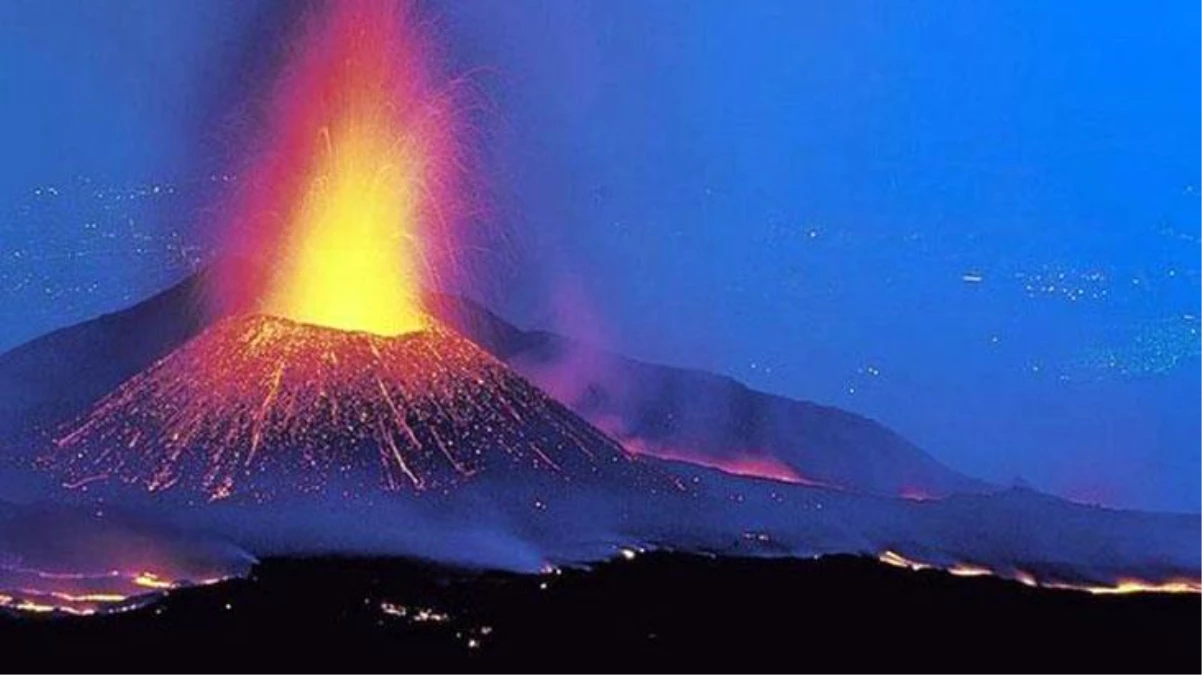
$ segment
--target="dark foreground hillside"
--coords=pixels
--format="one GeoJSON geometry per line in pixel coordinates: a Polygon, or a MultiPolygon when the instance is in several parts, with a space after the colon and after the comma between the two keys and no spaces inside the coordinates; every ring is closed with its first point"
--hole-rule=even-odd
{"type": "Polygon", "coordinates": [[[841,556],[810,561],[714,558],[656,552],[611,562],[590,570],[564,570],[531,576],[461,571],[400,559],[272,559],[257,565],[250,579],[173,592],[160,602],[121,614],[88,618],[0,618],[0,638],[7,670],[159,672],[184,671],[528,671],[943,671],[1198,672],[1201,666],[1202,599],[1195,595],[1094,596],[1080,592],[1041,590],[990,578],[956,578],[936,571],[909,572],[866,559],[841,556]]]}

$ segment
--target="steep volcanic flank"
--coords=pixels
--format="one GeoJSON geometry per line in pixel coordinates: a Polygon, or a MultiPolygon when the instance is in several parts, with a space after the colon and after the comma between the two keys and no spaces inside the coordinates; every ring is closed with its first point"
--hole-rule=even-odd
{"type": "Polygon", "coordinates": [[[377,489],[416,491],[447,488],[474,475],[513,469],[532,469],[573,481],[605,472],[629,474],[637,481],[652,475],[615,443],[463,337],[429,319],[427,329],[395,337],[328,329],[259,314],[224,319],[106,396],[59,438],[53,464],[63,469],[68,487],[84,488],[107,478],[157,491],[171,489],[216,500],[236,495],[261,499],[284,491],[336,489],[349,495],[377,489]]]}

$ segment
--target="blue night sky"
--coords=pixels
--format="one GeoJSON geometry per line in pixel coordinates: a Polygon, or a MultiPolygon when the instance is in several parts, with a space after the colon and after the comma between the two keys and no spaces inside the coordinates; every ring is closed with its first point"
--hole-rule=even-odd
{"type": "MultiPolygon", "coordinates": [[[[479,121],[478,151],[491,196],[488,223],[499,243],[480,262],[482,283],[471,292],[516,323],[559,330],[638,358],[723,372],[759,389],[840,406],[879,419],[956,469],[1005,484],[1019,477],[1040,488],[1092,502],[1197,512],[1200,500],[1199,263],[1199,3],[1059,2],[615,0],[596,2],[462,0],[429,5],[456,72],[466,72],[490,106],[479,121]]],[[[243,107],[264,85],[294,3],[4,0],[0,5],[0,124],[4,138],[0,188],[0,349],[132,302],[181,278],[211,253],[214,201],[238,176],[238,140],[254,125],[243,107]]]]}

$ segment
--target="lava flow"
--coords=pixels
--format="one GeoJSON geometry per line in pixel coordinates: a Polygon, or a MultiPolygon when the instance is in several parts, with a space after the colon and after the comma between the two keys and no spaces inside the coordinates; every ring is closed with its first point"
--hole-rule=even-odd
{"type": "Polygon", "coordinates": [[[125,572],[118,570],[96,573],[60,573],[12,567],[0,567],[0,583],[4,584],[0,593],[0,608],[29,613],[59,613],[80,616],[132,609],[151,601],[162,593],[181,586],[209,585],[223,581],[222,576],[182,582],[172,580],[151,572],[125,572]]]}
{"type": "Polygon", "coordinates": [[[573,478],[596,473],[607,467],[632,467],[636,463],[615,443],[464,338],[428,319],[425,330],[393,337],[329,329],[261,315],[227,318],[113,392],[58,441],[58,458],[65,467],[68,487],[87,488],[97,480],[113,478],[157,491],[177,486],[218,500],[244,490],[262,498],[284,489],[310,491],[336,486],[351,494],[378,488],[418,491],[449,486],[483,471],[520,466],[573,478]]]}
{"type": "Polygon", "coordinates": [[[1132,578],[1120,578],[1111,583],[1074,583],[1040,580],[1027,571],[1016,570],[1011,574],[1002,573],[988,567],[969,563],[956,563],[949,565],[936,565],[917,561],[890,550],[885,550],[877,556],[878,560],[888,565],[914,571],[940,569],[954,576],[968,577],[989,576],[1011,579],[1028,586],[1050,589],[1079,591],[1097,595],[1144,593],[1181,593],[1202,594],[1202,581],[1185,578],[1171,578],[1159,580],[1147,580],[1132,578]]]}

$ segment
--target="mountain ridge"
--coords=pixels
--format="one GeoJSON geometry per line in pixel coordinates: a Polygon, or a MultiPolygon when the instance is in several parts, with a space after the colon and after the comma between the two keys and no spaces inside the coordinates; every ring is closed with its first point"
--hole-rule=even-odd
{"type": "MultiPolygon", "coordinates": [[[[723,470],[757,472],[767,465],[798,481],[892,496],[935,497],[962,492],[979,493],[994,490],[989,484],[955,472],[880,423],[840,408],[758,392],[727,376],[704,371],[649,364],[598,349],[548,331],[520,329],[470,299],[436,294],[428,303],[428,311],[635,452],[676,459],[698,459],[723,470]],[[572,371],[582,360],[587,367],[572,371]]],[[[204,290],[216,268],[208,268],[135,305],[54,331],[0,354],[0,432],[11,444],[38,443],[100,398],[204,330],[224,314],[205,305],[204,290]]]]}

